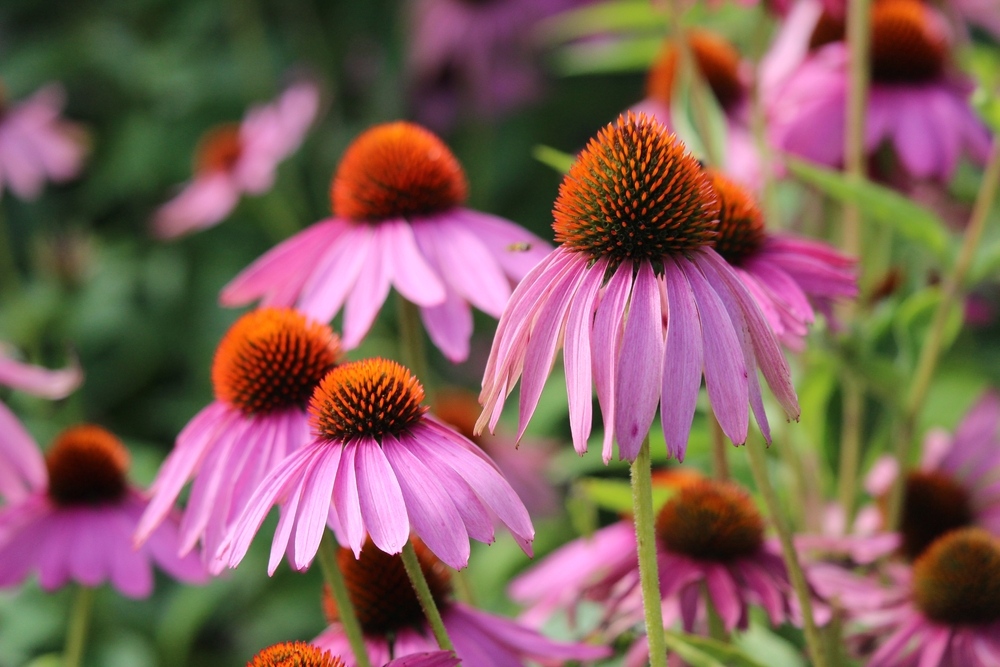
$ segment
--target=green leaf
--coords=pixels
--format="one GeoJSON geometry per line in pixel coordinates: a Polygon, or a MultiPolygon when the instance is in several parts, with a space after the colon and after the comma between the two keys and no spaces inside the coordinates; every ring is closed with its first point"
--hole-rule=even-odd
{"type": "Polygon", "coordinates": [[[985,280],[996,277],[1000,270],[1000,240],[997,240],[979,249],[976,253],[966,281],[966,285],[971,286],[979,283],[985,280]]]}
{"type": "MultiPolygon", "coordinates": [[[[631,514],[633,509],[632,498],[632,491],[630,483],[624,480],[597,478],[582,478],[574,485],[576,490],[584,497],[598,507],[619,514],[631,514]]],[[[652,492],[654,509],[660,508],[675,491],[670,488],[654,485],[652,492]]]]}
{"type": "MultiPolygon", "coordinates": [[[[896,310],[894,322],[894,330],[902,349],[907,350],[915,357],[923,342],[935,311],[943,297],[939,287],[929,287],[910,295],[896,310]]],[[[941,343],[942,351],[947,350],[961,331],[963,314],[957,303],[950,303],[941,343]]]]}
{"type": "Polygon", "coordinates": [[[575,157],[569,154],[548,146],[539,144],[534,147],[532,151],[533,157],[538,161],[550,167],[561,174],[566,174],[575,161],[575,157]]]}
{"type": "Polygon", "coordinates": [[[763,663],[757,661],[735,646],[713,639],[669,631],[665,631],[665,641],[669,650],[677,654],[680,658],[693,667],[766,667],[763,663]]]}
{"type": "Polygon", "coordinates": [[[725,115],[714,94],[701,75],[696,77],[692,67],[686,66],[675,80],[671,100],[671,123],[676,134],[687,146],[689,151],[695,156],[712,164],[726,165],[725,145],[727,129],[725,115]]]}
{"type": "Polygon", "coordinates": [[[655,58],[662,46],[662,35],[638,36],[612,41],[587,42],[570,44],[556,50],[553,55],[553,66],[557,72],[565,76],[571,76],[601,73],[632,72],[645,72],[655,58]]]}
{"type": "Polygon", "coordinates": [[[644,31],[653,28],[662,29],[666,22],[666,16],[646,0],[612,0],[612,1],[588,5],[579,9],[562,13],[543,24],[540,34],[542,40],[549,43],[557,44],[588,37],[616,32],[644,31]]]}
{"type": "Polygon", "coordinates": [[[953,244],[944,223],[937,215],[915,203],[898,193],[869,181],[854,182],[842,173],[801,160],[786,156],[785,163],[789,170],[800,180],[819,189],[839,201],[858,204],[864,216],[875,222],[889,226],[901,235],[931,251],[942,264],[949,265],[952,259],[953,244]]]}

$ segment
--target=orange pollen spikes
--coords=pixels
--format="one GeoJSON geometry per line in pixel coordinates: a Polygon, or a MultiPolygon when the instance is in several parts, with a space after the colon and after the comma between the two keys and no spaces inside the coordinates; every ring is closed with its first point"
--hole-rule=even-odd
{"type": "Polygon", "coordinates": [[[415,376],[405,367],[393,361],[380,358],[372,358],[339,366],[327,374],[316,389],[309,404],[310,421],[318,436],[329,441],[343,441],[356,437],[370,437],[380,441],[385,434],[397,435],[419,422],[427,408],[421,405],[424,395],[423,388],[415,376]]]}
{"type": "Polygon", "coordinates": [[[45,460],[48,476],[48,496],[59,505],[97,504],[118,501],[127,490],[126,473],[129,466],[129,453],[118,438],[102,427],[84,424],[69,428],[60,434],[46,454],[45,460]]]}
{"type": "Polygon", "coordinates": [[[748,190],[716,170],[710,170],[709,174],[720,203],[718,234],[714,240],[714,249],[730,264],[739,265],[743,260],[757,252],[765,240],[765,226],[762,212],[748,190]]]}
{"type": "MultiPolygon", "coordinates": [[[[745,98],[745,86],[740,74],[740,57],[738,51],[726,40],[713,32],[705,30],[690,30],[687,35],[690,51],[701,75],[708,84],[723,109],[730,109],[745,98]]],[[[649,71],[646,84],[647,96],[666,105],[670,104],[675,84],[679,54],[675,44],[669,42],[664,45],[659,56],[649,71]]]]}
{"type": "Polygon", "coordinates": [[[239,124],[224,124],[211,129],[200,140],[195,153],[195,173],[203,174],[217,172],[230,172],[242,153],[243,146],[240,134],[239,124]]]}
{"type": "Polygon", "coordinates": [[[361,221],[375,221],[433,214],[461,205],[466,200],[468,188],[464,172],[456,157],[436,135],[417,125],[401,121],[376,126],[361,134],[348,148],[343,156],[332,183],[331,194],[334,216],[361,221]]]}
{"type": "Polygon", "coordinates": [[[936,541],[913,565],[913,596],[915,604],[929,619],[946,625],[976,625],[990,623],[1000,620],[1000,541],[987,531],[979,528],[965,528],[950,532],[936,541]]]}
{"type": "Polygon", "coordinates": [[[686,147],[659,122],[642,114],[637,117],[629,113],[603,129],[585,147],[561,183],[554,209],[555,240],[569,248],[585,252],[596,258],[608,257],[617,262],[630,259],[657,259],[668,253],[689,251],[710,244],[715,237],[719,211],[718,199],[699,162],[687,152],[686,147]]]}
{"type": "Polygon", "coordinates": [[[341,658],[333,656],[328,652],[304,642],[283,642],[266,648],[261,651],[248,663],[246,667],[345,667],[345,664],[341,658]]]}
{"type": "Polygon", "coordinates": [[[670,550],[700,560],[725,561],[752,554],[759,550],[763,542],[764,530],[763,520],[749,495],[734,483],[703,479],[682,485],[660,511],[656,520],[656,532],[659,539],[670,550]]]}
{"type": "Polygon", "coordinates": [[[922,83],[937,78],[942,74],[949,49],[947,32],[942,18],[920,0],[881,0],[872,7],[872,32],[871,53],[872,75],[875,81],[887,83],[922,83]]]}
{"type": "Polygon", "coordinates": [[[216,351],[212,369],[212,379],[217,399],[233,406],[248,414],[264,414],[290,407],[304,408],[317,384],[340,360],[340,341],[327,325],[310,320],[296,310],[285,308],[262,308],[243,315],[228,331],[216,351]]]}

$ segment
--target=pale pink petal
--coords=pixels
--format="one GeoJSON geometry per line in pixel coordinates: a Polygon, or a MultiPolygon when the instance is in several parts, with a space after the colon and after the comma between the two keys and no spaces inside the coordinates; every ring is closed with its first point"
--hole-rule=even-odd
{"type": "Polygon", "coordinates": [[[470,305],[454,291],[447,289],[445,301],[439,305],[431,307],[422,307],[420,311],[422,321],[430,339],[449,361],[457,364],[468,359],[470,341],[473,328],[473,319],[470,305]]]}
{"type": "Polygon", "coordinates": [[[487,248],[508,277],[515,282],[519,281],[552,251],[552,245],[516,224],[499,217],[468,209],[458,209],[462,222],[487,248]]]}
{"type": "Polygon", "coordinates": [[[347,544],[352,550],[357,558],[365,541],[366,533],[360,503],[356,473],[356,455],[358,447],[357,441],[349,441],[344,444],[339,468],[337,472],[334,489],[334,500],[344,533],[347,539],[347,544]]]}
{"type": "Polygon", "coordinates": [[[594,379],[597,393],[603,416],[605,433],[602,451],[602,457],[605,463],[611,460],[613,443],[616,405],[615,386],[617,375],[617,367],[625,308],[631,293],[633,268],[631,262],[623,262],[616,270],[606,286],[601,302],[596,311],[593,328],[592,347],[594,351],[593,364],[594,379]]]}
{"type": "Polygon", "coordinates": [[[47,483],[47,476],[44,459],[34,440],[16,417],[4,404],[0,402],[0,495],[9,503],[20,502],[29,492],[43,489],[47,483]]]}
{"type": "Polygon", "coordinates": [[[64,369],[52,370],[16,361],[4,355],[0,349],[0,383],[16,390],[24,391],[40,397],[51,399],[59,399],[64,398],[74,391],[83,381],[83,371],[76,362],[64,369]]]}
{"type": "Polygon", "coordinates": [[[341,447],[328,443],[314,445],[318,453],[309,464],[307,476],[302,479],[299,485],[303,488],[301,509],[298,513],[299,518],[295,525],[294,557],[293,564],[296,569],[303,569],[308,566],[318,550],[325,529],[329,506],[333,501],[333,492],[335,480],[338,475],[341,455],[341,447]]]}
{"type": "Polygon", "coordinates": [[[392,554],[399,553],[409,538],[409,519],[407,513],[407,507],[394,471],[378,443],[371,438],[361,438],[358,444],[355,464],[360,508],[366,529],[377,547],[384,552],[392,554]]]}
{"type": "MultiPolygon", "coordinates": [[[[375,243],[375,233],[371,225],[347,223],[341,235],[318,261],[301,289],[296,308],[320,321],[328,321],[335,316],[349,295],[353,294],[365,268],[381,255],[375,243]]],[[[388,292],[388,278],[385,278],[384,289],[388,292]]]]}
{"type": "Polygon", "coordinates": [[[155,215],[152,222],[152,233],[160,239],[175,238],[191,232],[207,228],[219,222],[231,212],[239,201],[240,191],[229,175],[223,172],[213,172],[197,176],[183,188],[179,194],[160,208],[155,215]]]}
{"type": "Polygon", "coordinates": [[[393,268],[388,265],[386,248],[384,244],[392,242],[391,236],[379,226],[372,229],[372,250],[361,267],[352,291],[348,294],[344,313],[342,342],[346,349],[352,349],[358,346],[374,322],[389,293],[393,268]]]}
{"type": "Polygon", "coordinates": [[[691,287],[683,272],[671,258],[664,259],[664,277],[667,293],[667,329],[662,374],[661,401],[661,423],[669,455],[683,461],[699,394],[703,369],[703,354],[701,325],[697,307],[691,287]]]}
{"type": "Polygon", "coordinates": [[[382,260],[392,271],[392,285],[409,301],[420,306],[428,307],[440,304],[445,300],[445,287],[438,274],[430,265],[418,246],[415,234],[415,228],[403,219],[382,221],[378,225],[383,237],[381,248],[383,255],[382,260]]]}
{"type": "Polygon", "coordinates": [[[570,304],[565,327],[563,356],[566,379],[570,426],[574,447],[578,454],[585,454],[592,425],[592,371],[591,330],[599,292],[608,261],[602,258],[594,265],[580,284],[577,295],[570,304]]]}

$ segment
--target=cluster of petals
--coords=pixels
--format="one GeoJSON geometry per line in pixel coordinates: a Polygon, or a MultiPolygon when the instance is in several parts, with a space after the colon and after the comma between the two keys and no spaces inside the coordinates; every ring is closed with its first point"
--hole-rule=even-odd
{"type": "Polygon", "coordinates": [[[21,199],[34,199],[39,195],[46,181],[59,182],[70,180],[79,174],[86,152],[85,134],[79,126],[59,117],[65,102],[65,92],[59,85],[51,84],[40,89],[27,99],[7,106],[0,88],[0,192],[7,187],[21,199]]]}
{"type": "MultiPolygon", "coordinates": [[[[259,652],[247,663],[247,667],[346,667],[347,663],[343,658],[319,647],[303,642],[284,642],[267,647],[259,652]]],[[[460,662],[451,651],[428,651],[428,652],[409,655],[383,663],[376,663],[383,667],[456,667],[460,662]]]]}
{"type": "Polygon", "coordinates": [[[221,152],[216,158],[203,160],[192,180],[183,185],[179,193],[157,211],[152,222],[153,233],[162,238],[172,238],[213,226],[227,217],[236,206],[243,194],[259,195],[272,188],[279,163],[297,149],[318,113],[320,100],[319,90],[314,83],[304,80],[292,84],[272,103],[251,108],[237,128],[221,127],[206,136],[203,150],[221,152]],[[213,141],[221,144],[212,146],[213,141]]]}

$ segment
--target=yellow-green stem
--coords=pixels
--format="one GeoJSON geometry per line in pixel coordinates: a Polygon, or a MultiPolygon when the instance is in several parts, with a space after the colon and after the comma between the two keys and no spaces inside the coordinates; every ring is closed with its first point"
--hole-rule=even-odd
{"type": "Polygon", "coordinates": [[[728,443],[725,435],[722,430],[721,426],[715,416],[711,414],[709,416],[711,434],[712,456],[712,467],[713,477],[717,480],[722,481],[726,481],[730,478],[727,456],[728,443]]]}
{"type": "Polygon", "coordinates": [[[63,658],[63,667],[79,667],[83,662],[83,658],[96,589],[85,586],[79,586],[70,616],[63,658]]]}
{"type": "Polygon", "coordinates": [[[453,651],[454,647],[450,639],[426,579],[421,568],[411,540],[404,546],[401,554],[403,563],[419,602],[439,647],[446,651],[453,651]]]}
{"type": "Polygon", "coordinates": [[[428,367],[424,345],[423,332],[418,307],[397,293],[397,307],[400,347],[400,352],[403,362],[424,385],[426,391],[429,382],[428,367]]]}
{"type": "Polygon", "coordinates": [[[0,206],[0,293],[17,291],[20,281],[12,237],[2,205],[0,206]]]}
{"type": "Polygon", "coordinates": [[[633,510],[637,541],[638,560],[645,621],[649,647],[650,667],[663,667],[667,665],[656,550],[655,521],[652,502],[651,466],[649,438],[647,434],[635,460],[631,465],[631,478],[633,510]]]}
{"type": "Polygon", "coordinates": [[[355,657],[358,667],[372,667],[364,641],[364,635],[356,614],[342,573],[337,562],[337,553],[338,545],[335,538],[331,532],[327,531],[322,539],[318,554],[319,561],[324,578],[331,591],[335,602],[342,627],[355,657]]]}
{"type": "Polygon", "coordinates": [[[853,520],[858,473],[860,458],[864,397],[862,384],[854,374],[845,371],[843,375],[843,409],[842,420],[843,428],[840,451],[838,487],[838,498],[844,512],[848,527],[853,520]]]}

